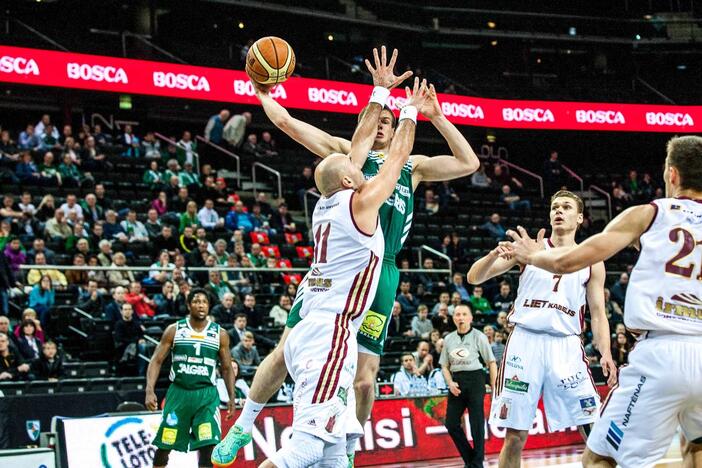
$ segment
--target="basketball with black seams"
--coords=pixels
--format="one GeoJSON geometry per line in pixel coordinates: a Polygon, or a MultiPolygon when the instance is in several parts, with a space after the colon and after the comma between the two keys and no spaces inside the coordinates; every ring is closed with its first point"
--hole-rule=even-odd
{"type": "Polygon", "coordinates": [[[257,83],[263,85],[276,85],[284,82],[291,76],[295,68],[296,61],[294,52],[291,46],[283,39],[272,36],[269,36],[258,39],[248,50],[246,61],[246,72],[251,79],[257,83]]]}

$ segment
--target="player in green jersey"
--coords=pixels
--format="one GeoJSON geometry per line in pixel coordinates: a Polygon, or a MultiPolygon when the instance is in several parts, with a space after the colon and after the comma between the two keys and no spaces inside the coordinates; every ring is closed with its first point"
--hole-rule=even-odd
{"type": "MultiPolygon", "coordinates": [[[[385,239],[385,257],[382,264],[380,281],[375,298],[358,333],[359,357],[355,385],[357,417],[362,426],[369,417],[375,395],[375,383],[399,278],[395,259],[408,235],[413,215],[413,192],[421,181],[444,181],[467,176],[479,168],[479,160],[467,141],[460,132],[444,115],[432,85],[429,99],[417,110],[431,122],[447,142],[452,154],[430,157],[423,155],[412,155],[403,169],[393,194],[379,212],[380,221],[385,239]]],[[[234,441],[229,441],[235,454],[246,442],[256,416],[264,405],[279,389],[287,376],[284,360],[282,344],[293,326],[299,321],[299,311],[304,300],[304,284],[301,284],[280,343],[261,363],[254,378],[249,396],[240,415],[232,429],[234,441]]],[[[318,128],[290,116],[287,110],[272,98],[266,89],[254,83],[257,95],[269,119],[282,131],[316,155],[323,158],[334,153],[349,154],[351,147],[349,140],[331,135],[318,128]]],[[[360,168],[366,178],[376,176],[393,138],[396,119],[392,111],[387,107],[380,113],[375,141],[369,154],[351,159],[360,168]]],[[[397,77],[393,71],[397,55],[396,49],[388,63],[385,47],[381,47],[381,55],[374,49],[374,66],[366,59],[366,64],[373,78],[374,85],[392,89],[410,76],[411,71],[397,77]]]]}
{"type": "Polygon", "coordinates": [[[217,324],[208,320],[211,299],[206,291],[198,288],[191,291],[187,299],[190,312],[188,317],[168,326],[147,368],[146,407],[151,411],[158,410],[158,400],[153,390],[163,363],[170,352],[172,363],[169,377],[172,382],[166,394],[162,421],[153,443],[157,448],[154,460],[154,467],[166,467],[171,449],[180,451],[199,450],[199,467],[211,467],[211,453],[221,436],[219,409],[219,397],[216,387],[216,369],[218,360],[229,398],[227,419],[232,416],[234,408],[233,390],[234,386],[228,333],[217,324]]]}

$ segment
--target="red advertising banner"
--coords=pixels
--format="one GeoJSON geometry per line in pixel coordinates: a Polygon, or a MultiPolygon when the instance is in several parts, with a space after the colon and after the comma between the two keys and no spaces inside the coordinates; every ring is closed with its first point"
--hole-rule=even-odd
{"type": "MultiPolygon", "coordinates": [[[[373,408],[370,420],[366,423],[364,436],[360,439],[355,459],[355,466],[366,466],[387,463],[407,462],[454,457],[459,457],[458,453],[444,426],[446,412],[447,396],[377,400],[373,408]]],[[[253,441],[242,450],[237,459],[237,467],[255,467],[287,443],[292,434],[292,405],[266,407],[258,417],[253,433],[253,441]]],[[[526,444],[526,449],[565,446],[583,442],[576,427],[556,432],[549,432],[542,404],[540,400],[535,419],[526,444]]],[[[487,394],[484,403],[486,418],[486,438],[485,450],[487,454],[498,453],[502,446],[506,429],[487,424],[489,412],[490,398],[487,394]]],[[[229,431],[234,419],[227,421],[222,412],[223,434],[229,431]]],[[[470,434],[467,412],[464,421],[469,440],[470,434]]],[[[598,391],[604,396],[608,392],[608,387],[599,387],[598,391]]]]}
{"type": "MultiPolygon", "coordinates": [[[[258,105],[252,85],[244,71],[211,68],[167,63],[4,46],[0,46],[0,82],[137,94],[258,105]]],[[[586,130],[693,133],[702,132],[702,106],[683,106],[542,101],[499,100],[444,94],[439,94],[444,114],[455,124],[495,128],[554,130],[586,130]]],[[[287,107],[341,113],[358,113],[367,102],[372,88],[368,85],[303,78],[292,78],[272,90],[272,96],[287,107]]],[[[394,90],[388,103],[395,110],[404,103],[404,91],[394,90]]]]}

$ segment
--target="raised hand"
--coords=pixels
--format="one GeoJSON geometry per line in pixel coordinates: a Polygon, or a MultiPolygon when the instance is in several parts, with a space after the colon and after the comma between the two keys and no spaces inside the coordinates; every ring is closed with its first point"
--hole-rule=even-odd
{"type": "Polygon", "coordinates": [[[430,83],[427,98],[421,107],[418,107],[418,112],[428,119],[430,120],[443,115],[442,109],[437,96],[434,85],[430,83]]]}
{"type": "Polygon", "coordinates": [[[386,46],[381,46],[381,55],[379,56],[377,47],[373,49],[374,61],[374,66],[372,66],[369,60],[365,58],[365,63],[373,79],[374,86],[381,86],[391,90],[413,75],[412,71],[407,71],[398,77],[393,72],[398,53],[397,49],[394,49],[389,63],[387,61],[386,46]]]}
{"type": "Polygon", "coordinates": [[[506,234],[513,239],[513,242],[500,242],[500,246],[508,249],[510,255],[514,258],[521,264],[528,264],[530,256],[534,253],[544,249],[543,241],[545,233],[545,229],[542,229],[538,232],[536,240],[530,238],[526,230],[519,225],[516,232],[512,230],[508,230],[506,234]]]}
{"type": "Polygon", "coordinates": [[[412,91],[409,87],[405,87],[406,95],[406,106],[415,106],[419,110],[425,103],[428,98],[429,100],[429,88],[426,79],[422,80],[420,86],[420,82],[419,78],[415,78],[412,91]]]}

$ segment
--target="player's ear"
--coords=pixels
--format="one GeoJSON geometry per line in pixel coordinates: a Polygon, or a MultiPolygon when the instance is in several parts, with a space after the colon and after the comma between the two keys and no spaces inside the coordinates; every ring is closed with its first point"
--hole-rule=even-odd
{"type": "Polygon", "coordinates": [[[578,214],[577,223],[579,225],[581,225],[583,223],[584,219],[584,215],[582,212],[578,214]]]}
{"type": "Polygon", "coordinates": [[[342,177],[341,184],[344,188],[355,188],[353,180],[347,175],[346,175],[342,177]]]}

